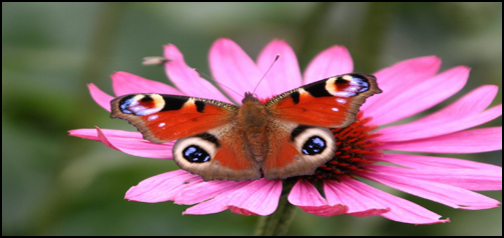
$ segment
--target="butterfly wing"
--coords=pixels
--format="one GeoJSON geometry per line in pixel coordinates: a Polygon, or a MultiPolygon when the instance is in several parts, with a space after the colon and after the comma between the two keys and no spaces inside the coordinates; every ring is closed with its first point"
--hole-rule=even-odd
{"type": "Polygon", "coordinates": [[[119,118],[127,120],[131,124],[135,126],[143,135],[145,139],[157,143],[161,143],[170,141],[201,133],[220,126],[227,123],[236,114],[237,106],[214,100],[174,95],[148,94],[131,94],[118,97],[111,101],[111,118],[119,118]]]}
{"type": "Polygon", "coordinates": [[[174,95],[148,94],[132,94],[119,97],[111,101],[111,118],[119,118],[127,120],[141,132],[146,140],[156,143],[160,143],[177,140],[172,150],[175,162],[183,169],[192,173],[201,175],[204,180],[233,180],[256,179],[261,177],[258,163],[253,158],[243,142],[243,133],[236,127],[234,122],[238,108],[237,106],[214,100],[174,95]]]}
{"type": "Polygon", "coordinates": [[[333,77],[312,83],[279,95],[269,100],[265,105],[273,116],[273,124],[276,128],[271,140],[276,142],[261,166],[265,178],[283,178],[314,173],[315,169],[332,158],[336,149],[336,142],[332,133],[327,127],[337,128],[347,126],[354,122],[359,108],[366,98],[381,91],[377,86],[375,77],[367,74],[348,74],[333,77]]]}
{"type": "Polygon", "coordinates": [[[121,96],[111,101],[112,110],[111,117],[127,120],[139,130],[147,140],[158,143],[177,140],[173,148],[174,161],[183,169],[202,176],[204,180],[239,180],[257,179],[263,176],[268,179],[275,179],[308,174],[312,174],[317,167],[331,159],[336,149],[336,143],[332,133],[325,127],[345,127],[355,121],[355,116],[360,106],[366,98],[382,91],[377,87],[375,76],[360,74],[349,74],[329,78],[292,90],[274,97],[263,105],[251,94],[247,94],[242,107],[213,100],[182,96],[154,94],[136,94],[121,96]],[[263,124],[256,121],[266,121],[263,124]]]}
{"type": "Polygon", "coordinates": [[[214,180],[233,180],[238,181],[242,180],[259,179],[261,175],[258,162],[254,158],[243,139],[243,133],[240,128],[232,124],[225,125],[208,131],[203,133],[178,140],[174,145],[173,150],[174,161],[183,169],[192,173],[200,175],[205,181],[214,180]]]}
{"type": "Polygon", "coordinates": [[[263,176],[267,179],[281,179],[293,176],[308,175],[313,174],[316,168],[325,163],[332,158],[336,149],[336,142],[333,135],[329,129],[322,127],[307,126],[291,122],[284,122],[280,123],[276,123],[272,126],[277,126],[276,132],[271,134],[271,146],[265,159],[261,166],[263,172],[263,176]]]}
{"type": "Polygon", "coordinates": [[[372,75],[355,73],[332,77],[306,85],[279,95],[271,99],[265,104],[270,110],[273,115],[278,118],[303,124],[334,128],[347,126],[354,122],[360,107],[367,97],[381,92],[376,83],[376,78],[372,75]]]}

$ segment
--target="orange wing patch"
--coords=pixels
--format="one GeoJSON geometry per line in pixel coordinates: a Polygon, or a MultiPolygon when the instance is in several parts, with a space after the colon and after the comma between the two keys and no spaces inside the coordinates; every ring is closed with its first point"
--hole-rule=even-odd
{"type": "Polygon", "coordinates": [[[292,121],[302,124],[329,127],[338,127],[347,125],[350,122],[355,120],[356,110],[352,111],[351,107],[353,100],[352,98],[345,98],[333,96],[315,98],[307,92],[304,92],[299,95],[299,102],[296,104],[293,100],[286,98],[281,101],[272,108],[272,113],[277,117],[285,120],[292,121]]]}

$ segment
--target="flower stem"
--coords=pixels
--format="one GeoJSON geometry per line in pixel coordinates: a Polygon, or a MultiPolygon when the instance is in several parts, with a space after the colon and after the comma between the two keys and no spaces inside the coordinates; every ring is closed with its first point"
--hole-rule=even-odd
{"type": "Polygon", "coordinates": [[[295,215],[296,207],[288,202],[286,196],[281,196],[278,207],[276,211],[272,214],[268,216],[264,216],[260,218],[255,235],[258,236],[280,236],[286,234],[291,223],[295,215]]]}

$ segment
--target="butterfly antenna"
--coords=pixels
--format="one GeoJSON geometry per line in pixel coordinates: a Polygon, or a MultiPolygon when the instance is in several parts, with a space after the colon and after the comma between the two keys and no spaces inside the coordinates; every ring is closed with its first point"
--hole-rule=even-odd
{"type": "Polygon", "coordinates": [[[229,87],[228,86],[217,81],[211,77],[200,71],[195,68],[193,68],[196,72],[202,75],[216,83],[220,86],[224,87],[235,93],[240,96],[243,97],[243,95],[229,87]]]}
{"type": "Polygon", "coordinates": [[[281,55],[277,54],[274,60],[271,64],[268,69],[263,75],[259,82],[256,85],[253,91],[251,92],[254,93],[255,93],[256,90],[267,74],[271,69],[272,67],[279,58],[280,56],[281,55]]]}

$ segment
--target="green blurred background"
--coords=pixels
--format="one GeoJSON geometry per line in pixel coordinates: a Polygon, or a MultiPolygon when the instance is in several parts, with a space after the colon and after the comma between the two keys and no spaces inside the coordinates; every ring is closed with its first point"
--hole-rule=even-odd
{"type": "MultiPolygon", "coordinates": [[[[124,121],[110,119],[108,113],[95,104],[89,95],[86,85],[91,82],[112,95],[110,76],[114,71],[125,71],[150,79],[167,82],[163,68],[141,66],[142,57],[162,55],[162,44],[173,43],[184,53],[187,64],[208,74],[207,54],[210,46],[217,38],[228,37],[237,42],[254,59],[263,46],[275,38],[285,39],[297,52],[302,69],[320,51],[336,44],[347,46],[354,59],[356,71],[370,73],[399,61],[419,56],[438,55],[443,61],[443,70],[458,65],[466,65],[472,68],[471,77],[462,91],[441,105],[445,105],[482,84],[502,85],[502,3],[220,3],[2,3],[2,235],[252,235],[259,217],[238,215],[228,211],[204,216],[180,215],[187,207],[169,202],[153,204],[130,202],[123,199],[125,192],[145,178],[177,168],[172,161],[133,157],[111,149],[99,142],[67,136],[70,129],[100,127],[135,131],[124,121]]],[[[451,223],[419,226],[394,222],[378,216],[360,218],[344,215],[325,218],[298,211],[288,235],[502,235],[502,209],[471,211],[457,210],[396,191],[391,191],[450,219],[451,223]]],[[[487,153],[451,156],[502,165],[502,151],[487,153]]],[[[501,201],[502,191],[481,192],[501,201]]],[[[499,118],[483,126],[500,126],[503,119],[499,118]]],[[[500,90],[492,105],[502,103],[500,90]]]]}

